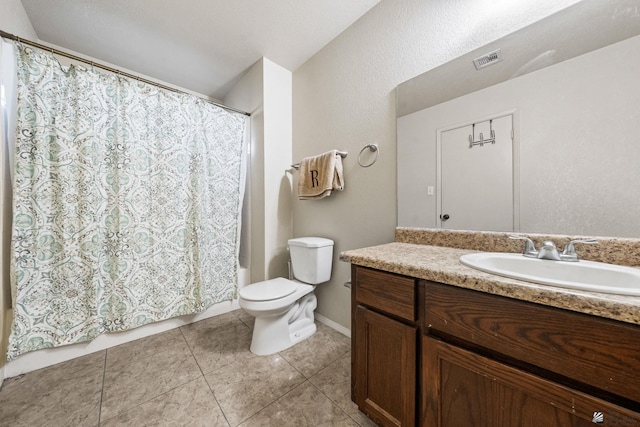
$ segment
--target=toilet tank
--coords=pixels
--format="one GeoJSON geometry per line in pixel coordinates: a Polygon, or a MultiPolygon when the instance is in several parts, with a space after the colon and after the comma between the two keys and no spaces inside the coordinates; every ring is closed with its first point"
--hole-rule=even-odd
{"type": "Polygon", "coordinates": [[[329,239],[317,237],[302,237],[288,240],[292,269],[294,278],[302,282],[310,284],[317,284],[329,281],[331,275],[333,256],[333,248],[334,242],[329,239]]]}

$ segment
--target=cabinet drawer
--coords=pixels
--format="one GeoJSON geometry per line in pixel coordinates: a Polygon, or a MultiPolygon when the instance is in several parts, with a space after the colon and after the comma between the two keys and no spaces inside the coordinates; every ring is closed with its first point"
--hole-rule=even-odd
{"type": "Polygon", "coordinates": [[[389,273],[359,267],[356,269],[355,286],[355,296],[357,303],[369,306],[387,313],[412,322],[416,320],[416,311],[415,307],[416,293],[416,281],[415,279],[389,273]]]}
{"type": "Polygon", "coordinates": [[[576,381],[636,402],[640,401],[640,346],[640,327],[629,324],[484,293],[431,282],[426,282],[425,325],[428,334],[453,337],[486,349],[491,353],[497,353],[538,367],[576,381]]]}

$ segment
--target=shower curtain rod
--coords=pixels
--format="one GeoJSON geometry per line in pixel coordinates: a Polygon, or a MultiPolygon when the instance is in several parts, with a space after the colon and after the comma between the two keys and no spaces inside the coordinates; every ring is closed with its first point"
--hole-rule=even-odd
{"type": "Polygon", "coordinates": [[[49,52],[91,65],[93,67],[97,67],[110,72],[120,75],[173,92],[187,94],[195,96],[207,102],[224,109],[230,111],[248,116],[250,116],[250,113],[227,106],[210,100],[201,96],[178,89],[167,86],[147,79],[139,77],[121,70],[104,65],[78,56],[61,51],[39,43],[28,40],[0,30],[0,37],[26,44],[49,52]]]}

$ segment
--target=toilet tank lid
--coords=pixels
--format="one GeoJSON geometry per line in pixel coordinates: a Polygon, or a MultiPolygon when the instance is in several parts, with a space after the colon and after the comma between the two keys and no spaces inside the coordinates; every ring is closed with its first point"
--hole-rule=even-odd
{"type": "Polygon", "coordinates": [[[301,237],[303,238],[288,239],[288,246],[298,246],[314,248],[324,247],[329,246],[333,246],[334,242],[330,239],[318,237],[301,237]]]}

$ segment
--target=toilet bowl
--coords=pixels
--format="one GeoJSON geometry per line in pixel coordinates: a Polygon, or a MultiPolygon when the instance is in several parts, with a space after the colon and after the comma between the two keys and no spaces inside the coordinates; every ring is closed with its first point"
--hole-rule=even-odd
{"type": "Polygon", "coordinates": [[[255,317],[255,321],[250,351],[258,355],[268,355],[284,350],[313,335],[317,328],[314,321],[314,311],[317,306],[317,300],[313,291],[316,285],[329,280],[331,271],[333,247],[333,241],[324,238],[309,237],[288,240],[291,257],[291,266],[294,279],[277,278],[249,285],[239,290],[239,305],[246,312],[255,317]]]}

